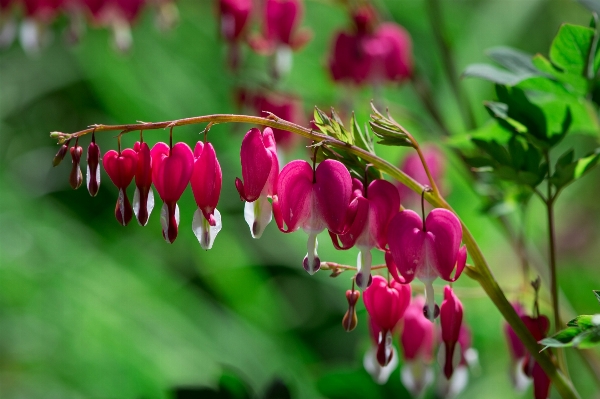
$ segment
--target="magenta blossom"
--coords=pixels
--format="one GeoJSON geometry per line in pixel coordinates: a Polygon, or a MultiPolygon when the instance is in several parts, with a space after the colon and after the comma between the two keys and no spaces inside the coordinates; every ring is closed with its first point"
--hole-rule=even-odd
{"type": "MultiPolygon", "coordinates": [[[[301,102],[296,98],[290,95],[280,94],[272,94],[268,95],[258,94],[251,99],[252,105],[257,115],[261,116],[265,116],[265,112],[270,112],[282,119],[295,123],[299,123],[301,108],[301,102]]],[[[285,151],[291,151],[294,147],[298,140],[299,136],[288,131],[273,128],[273,132],[277,146],[285,151]]]]}
{"type": "Polygon", "coordinates": [[[433,357],[433,348],[434,342],[435,324],[428,319],[423,317],[423,308],[425,304],[425,299],[421,294],[413,298],[404,315],[400,340],[403,350],[402,352],[404,361],[401,371],[401,380],[403,384],[414,397],[419,397],[434,380],[434,373],[431,364],[433,357]]]}
{"type": "Polygon", "coordinates": [[[330,233],[334,246],[338,249],[347,249],[356,246],[359,250],[356,282],[361,289],[365,289],[369,283],[372,260],[371,249],[375,248],[384,251],[387,244],[387,226],[392,217],[398,212],[400,205],[400,200],[397,190],[392,183],[379,179],[373,180],[365,190],[361,181],[355,178],[353,182],[353,189],[352,200],[349,207],[352,219],[346,229],[347,233],[338,236],[342,244],[338,243],[337,235],[330,233]]]}
{"type": "Polygon", "coordinates": [[[274,135],[272,129],[267,127],[262,133],[256,127],[247,132],[242,142],[240,153],[243,180],[236,178],[235,184],[241,199],[245,201],[244,217],[249,226],[253,238],[260,238],[265,228],[272,219],[272,207],[268,199],[276,193],[279,170],[279,166],[274,135]]]}
{"type": "Polygon", "coordinates": [[[86,175],[87,187],[89,192],[92,197],[96,196],[100,185],[100,167],[99,169],[100,151],[99,146],[95,142],[95,137],[96,136],[92,135],[92,141],[88,147],[87,158],[87,171],[86,175]]]}
{"type": "Polygon", "coordinates": [[[409,283],[416,277],[425,284],[426,298],[427,304],[424,312],[430,320],[438,316],[434,299],[433,281],[438,277],[446,281],[452,282],[459,278],[466,264],[467,253],[466,246],[460,246],[462,235],[462,228],[459,220],[453,213],[445,209],[438,208],[431,211],[424,222],[415,211],[407,210],[397,213],[389,223],[387,235],[390,250],[386,254],[386,261],[388,269],[397,281],[404,284],[409,283]]]}
{"type": "Polygon", "coordinates": [[[305,269],[309,274],[313,274],[320,269],[320,260],[317,254],[317,235],[326,228],[335,234],[341,234],[344,230],[348,206],[352,190],[351,178],[349,172],[341,162],[333,160],[325,160],[314,170],[307,161],[296,160],[287,164],[280,173],[277,190],[277,196],[273,198],[273,212],[279,229],[286,234],[301,228],[309,235],[307,246],[308,251],[303,263],[305,269]]]}
{"type": "Polygon", "coordinates": [[[177,202],[183,193],[189,182],[192,174],[194,163],[194,156],[189,146],[185,143],[181,142],[176,144],[171,148],[166,144],[162,142],[158,142],[151,150],[152,164],[152,180],[160,196],[164,203],[161,212],[161,223],[163,232],[163,236],[167,242],[173,243],[177,236],[180,217],[177,202]]]}
{"type": "Polygon", "coordinates": [[[374,276],[371,285],[363,292],[363,298],[367,312],[375,325],[381,330],[378,339],[377,361],[382,367],[387,365],[392,358],[392,354],[390,349],[392,338],[392,334],[406,310],[410,302],[411,294],[411,290],[410,285],[406,285],[400,284],[394,281],[389,282],[384,278],[380,276],[374,276]]]}
{"type": "Polygon", "coordinates": [[[151,152],[147,143],[138,141],[134,145],[134,151],[138,153],[138,158],[135,176],[136,189],[134,193],[133,205],[133,209],[140,226],[145,226],[154,207],[154,195],[151,187],[152,183],[152,161],[151,152]]]}
{"type": "Polygon", "coordinates": [[[190,182],[196,203],[198,208],[194,214],[192,228],[203,249],[207,250],[211,248],[214,242],[215,237],[222,228],[221,217],[220,213],[216,208],[219,198],[222,185],[222,171],[217,159],[215,151],[211,143],[204,144],[199,141],[196,145],[194,151],[194,164],[193,171],[190,182]]]}
{"type": "MultiPolygon", "coordinates": [[[[469,379],[469,369],[478,367],[478,354],[477,350],[473,348],[471,343],[472,339],[470,331],[466,324],[465,320],[463,319],[458,337],[454,356],[459,357],[456,353],[460,351],[460,360],[453,359],[456,364],[453,368],[452,376],[450,379],[442,378],[438,380],[438,392],[440,397],[452,398],[457,397],[467,386],[469,379]]],[[[441,358],[445,356],[445,348],[443,344],[438,353],[438,359],[443,368],[444,359],[441,358]]]]}
{"type": "MultiPolygon", "coordinates": [[[[528,352],[527,352],[523,365],[523,372],[529,377],[533,379],[534,391],[534,399],[548,399],[551,381],[541,367],[528,352]]],[[[522,315],[521,319],[536,341],[540,341],[545,338],[550,326],[549,320],[545,315],[540,315],[537,317],[522,315]]]]}
{"type": "Polygon", "coordinates": [[[228,62],[230,67],[235,70],[239,66],[240,60],[240,42],[243,38],[252,8],[252,0],[218,0],[218,10],[220,18],[220,28],[221,36],[228,42],[229,46],[228,62]]]}
{"type": "Polygon", "coordinates": [[[442,338],[442,343],[440,359],[443,369],[444,374],[449,381],[455,368],[460,363],[462,356],[460,345],[457,346],[461,329],[463,317],[463,309],[462,304],[453,292],[450,286],[444,286],[444,299],[441,306],[440,315],[442,338]]]}
{"type": "Polygon", "coordinates": [[[393,345],[391,334],[384,344],[385,345],[386,357],[390,359],[388,363],[384,366],[380,365],[378,358],[378,349],[381,339],[388,338],[387,336],[383,336],[380,328],[374,323],[373,319],[369,317],[369,330],[372,341],[375,344],[368,349],[363,359],[363,365],[365,369],[371,376],[375,382],[381,385],[385,384],[388,380],[391,374],[396,368],[398,365],[399,361],[396,349],[393,345]]]}
{"type": "Polygon", "coordinates": [[[110,150],[103,156],[103,166],[112,181],[119,190],[119,193],[115,209],[115,216],[119,223],[125,226],[129,223],[132,217],[133,213],[132,207],[128,198],[126,190],[128,185],[131,183],[135,174],[137,162],[137,153],[133,150],[128,148],[119,153],[118,151],[110,150]]]}
{"type": "Polygon", "coordinates": [[[263,54],[270,54],[279,49],[286,48],[288,52],[290,48],[296,50],[302,47],[310,38],[308,31],[297,29],[302,17],[303,9],[302,0],[266,0],[264,8],[263,35],[255,37],[250,41],[251,47],[256,51],[263,54]]]}

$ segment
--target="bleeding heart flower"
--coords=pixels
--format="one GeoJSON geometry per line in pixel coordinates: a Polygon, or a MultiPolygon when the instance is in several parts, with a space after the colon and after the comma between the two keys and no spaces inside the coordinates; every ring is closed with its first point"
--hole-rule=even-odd
{"type": "Polygon", "coordinates": [[[152,180],[160,196],[164,203],[161,212],[161,223],[163,231],[163,236],[167,242],[171,243],[177,238],[179,219],[179,210],[177,202],[183,193],[189,182],[192,174],[194,162],[194,156],[189,146],[182,142],[176,144],[170,149],[168,145],[162,142],[158,142],[151,150],[152,164],[152,180]]]}
{"type": "Polygon", "coordinates": [[[235,184],[242,200],[246,201],[244,213],[245,219],[249,226],[253,238],[260,238],[266,226],[272,220],[272,207],[268,199],[276,193],[277,183],[279,172],[279,164],[277,156],[275,140],[272,129],[267,127],[262,134],[259,129],[253,128],[246,134],[242,142],[240,154],[243,180],[236,178],[235,184]]]}
{"type": "Polygon", "coordinates": [[[431,211],[424,222],[418,214],[410,210],[397,213],[389,223],[387,235],[390,250],[386,254],[386,263],[390,272],[396,281],[404,284],[409,283],[416,277],[425,284],[427,306],[424,310],[427,317],[431,319],[437,317],[438,309],[434,299],[433,281],[438,277],[450,282],[457,281],[466,264],[467,251],[465,246],[460,247],[462,236],[462,228],[459,220],[453,213],[445,209],[438,208],[431,211]]]}
{"type": "Polygon", "coordinates": [[[320,269],[320,260],[317,253],[317,235],[326,228],[337,235],[344,232],[347,211],[352,191],[351,177],[347,169],[341,162],[329,159],[320,163],[314,171],[308,162],[299,160],[293,161],[287,164],[280,173],[277,189],[277,195],[273,197],[273,212],[279,229],[286,234],[301,228],[309,235],[307,246],[308,252],[304,259],[303,265],[308,274],[313,274],[320,269]]]}
{"type": "Polygon", "coordinates": [[[194,214],[192,228],[203,249],[207,250],[211,248],[214,242],[215,237],[222,228],[221,217],[220,213],[216,208],[219,198],[222,185],[222,174],[220,166],[216,157],[215,151],[211,143],[204,144],[199,141],[196,145],[194,151],[194,166],[190,182],[196,203],[199,207],[194,214]]]}
{"type": "Polygon", "coordinates": [[[365,369],[371,376],[375,382],[381,385],[385,384],[388,380],[390,375],[396,368],[399,362],[396,349],[393,345],[392,335],[388,333],[389,334],[384,335],[379,327],[374,323],[372,318],[369,317],[369,330],[372,341],[374,344],[365,354],[363,361],[363,365],[365,369]],[[382,344],[384,346],[385,358],[390,360],[383,366],[379,363],[378,358],[379,348],[382,344]]]}
{"type": "Polygon", "coordinates": [[[72,160],[72,167],[69,179],[69,183],[73,189],[78,189],[81,185],[83,180],[82,177],[82,173],[80,167],[80,161],[82,153],[82,146],[76,145],[70,148],[70,152],[72,160]]]}
{"type": "Polygon", "coordinates": [[[87,171],[86,175],[87,187],[89,192],[92,197],[96,196],[99,189],[100,181],[100,171],[99,164],[100,154],[100,150],[98,146],[95,142],[95,138],[92,134],[92,140],[88,148],[87,157],[87,171]]]}
{"type": "MultiPolygon", "coordinates": [[[[529,377],[533,378],[534,392],[535,399],[548,399],[551,381],[540,366],[528,352],[523,363],[523,372],[529,377]]],[[[549,320],[545,315],[540,315],[537,317],[522,315],[521,319],[536,341],[539,341],[546,337],[550,324],[549,320]]]]}
{"type": "MultiPolygon", "coordinates": [[[[527,354],[527,350],[510,325],[505,322],[504,325],[504,333],[508,346],[511,363],[509,371],[514,388],[520,392],[524,391],[529,385],[530,381],[523,371],[523,363],[527,354]]],[[[525,311],[520,303],[516,302],[512,304],[512,305],[516,313],[521,317],[525,315],[525,311]]]]}
{"type": "Polygon", "coordinates": [[[133,212],[130,202],[127,195],[126,189],[133,179],[136,169],[138,157],[136,152],[131,149],[124,149],[121,153],[111,150],[106,153],[103,158],[103,166],[112,181],[119,190],[119,194],[115,209],[115,217],[124,227],[128,224],[132,218],[133,212]]]}
{"type": "Polygon", "coordinates": [[[444,286],[444,300],[441,305],[440,314],[442,338],[443,343],[440,349],[440,364],[442,365],[444,374],[449,381],[455,368],[460,363],[462,355],[460,345],[457,346],[461,329],[463,314],[463,308],[461,303],[449,286],[444,286]]]}
{"type": "Polygon", "coordinates": [[[410,303],[411,293],[410,285],[406,285],[400,284],[393,280],[389,282],[384,278],[380,276],[374,276],[372,283],[363,293],[363,299],[368,313],[372,321],[381,331],[381,337],[378,342],[377,360],[382,367],[387,365],[391,359],[389,351],[386,342],[391,340],[392,334],[410,303]]]}
{"type": "Polygon", "coordinates": [[[135,176],[136,189],[134,193],[133,210],[140,226],[145,226],[154,207],[154,197],[152,187],[152,159],[150,150],[147,143],[138,141],[134,145],[134,151],[138,154],[138,158],[135,176]]]}
{"type": "Polygon", "coordinates": [[[255,51],[265,54],[270,54],[278,48],[283,46],[297,50],[307,43],[310,38],[309,32],[302,30],[298,31],[297,26],[302,18],[303,8],[301,0],[266,0],[264,9],[263,36],[259,36],[253,37],[249,44],[255,51]]]}
{"type": "Polygon", "coordinates": [[[337,235],[330,233],[334,246],[338,249],[348,249],[355,245],[359,248],[357,273],[355,278],[356,282],[361,289],[365,289],[369,283],[371,276],[370,272],[372,262],[371,249],[375,248],[384,251],[387,244],[387,226],[392,217],[398,212],[400,205],[400,199],[396,187],[390,182],[379,179],[372,181],[365,191],[360,180],[354,178],[353,183],[353,199],[349,205],[347,233],[338,236],[343,245],[338,244],[337,235]]]}
{"type": "Polygon", "coordinates": [[[218,9],[220,17],[220,29],[221,35],[229,44],[229,50],[228,61],[230,66],[235,70],[239,66],[240,58],[240,42],[243,37],[252,8],[252,0],[219,0],[218,9]]]}
{"type": "Polygon", "coordinates": [[[401,381],[413,397],[419,397],[434,380],[434,372],[430,365],[433,357],[433,346],[434,340],[435,324],[423,316],[423,308],[425,304],[425,298],[421,295],[414,297],[404,314],[400,339],[403,350],[402,352],[404,361],[401,371],[401,381]]]}

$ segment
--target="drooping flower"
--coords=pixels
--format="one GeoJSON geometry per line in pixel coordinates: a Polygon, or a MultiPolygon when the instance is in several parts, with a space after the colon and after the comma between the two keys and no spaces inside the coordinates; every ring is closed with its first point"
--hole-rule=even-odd
{"type": "Polygon", "coordinates": [[[115,209],[115,216],[119,223],[125,226],[129,223],[132,217],[133,213],[132,207],[127,195],[126,189],[133,179],[136,171],[138,157],[135,151],[129,148],[119,152],[110,149],[103,157],[103,166],[112,181],[119,190],[119,193],[115,209]]]}
{"type": "Polygon", "coordinates": [[[93,21],[96,25],[110,27],[113,34],[113,42],[119,51],[126,51],[130,49],[133,41],[131,33],[131,25],[140,13],[147,0],[82,0],[90,12],[93,21]]]}
{"type": "Polygon", "coordinates": [[[462,228],[459,220],[453,213],[445,209],[438,208],[431,211],[424,222],[418,214],[411,210],[407,210],[397,213],[389,223],[387,235],[390,250],[386,254],[386,263],[391,274],[397,281],[405,284],[410,282],[416,277],[425,284],[426,298],[427,305],[424,309],[426,316],[431,319],[437,317],[438,309],[434,299],[433,281],[438,277],[446,281],[452,282],[459,278],[465,266],[467,254],[466,246],[460,246],[462,235],[462,228]]]}
{"type": "Polygon", "coordinates": [[[301,0],[266,0],[264,5],[263,26],[263,32],[262,36],[253,37],[250,43],[251,47],[257,52],[265,54],[270,54],[279,48],[284,47],[296,50],[302,47],[311,38],[307,31],[297,29],[303,15],[303,6],[301,0]]]}
{"type": "Polygon", "coordinates": [[[363,359],[363,365],[365,369],[371,376],[374,381],[381,385],[385,384],[398,365],[399,361],[396,349],[393,344],[392,334],[383,335],[380,327],[375,324],[372,318],[369,317],[369,331],[373,344],[366,352],[363,359]],[[390,360],[383,367],[378,360],[379,347],[381,343],[380,340],[385,340],[383,344],[385,348],[385,357],[390,360]]]}
{"type": "Polygon", "coordinates": [[[82,173],[80,167],[80,161],[82,153],[82,147],[76,144],[76,145],[70,148],[70,152],[72,160],[72,167],[69,179],[70,184],[73,189],[78,189],[81,185],[83,181],[82,177],[82,173]]]}
{"type": "Polygon", "coordinates": [[[69,141],[68,141],[61,145],[61,146],[59,150],[53,159],[53,166],[55,167],[59,165],[65,157],[66,155],[69,151],[69,141]]]}
{"type": "Polygon", "coordinates": [[[222,185],[222,171],[217,159],[215,151],[211,143],[203,143],[199,141],[196,145],[194,151],[194,166],[190,182],[196,203],[198,208],[194,214],[192,228],[199,241],[202,248],[206,250],[211,249],[216,236],[222,227],[220,212],[216,208],[219,198],[222,185]]]}
{"type": "Polygon", "coordinates": [[[164,203],[161,212],[161,223],[163,232],[163,236],[167,242],[172,243],[177,237],[179,221],[179,210],[177,202],[183,193],[189,182],[192,174],[194,162],[194,158],[191,148],[185,143],[181,142],[176,144],[171,148],[166,144],[162,142],[158,142],[151,150],[152,164],[152,180],[160,196],[164,203]]]}
{"type": "Polygon", "coordinates": [[[277,195],[273,199],[273,212],[279,229],[286,234],[301,228],[308,234],[307,253],[303,262],[304,269],[311,275],[320,269],[320,260],[317,253],[317,235],[326,228],[335,234],[343,233],[346,220],[346,215],[352,190],[351,178],[349,172],[341,162],[329,159],[320,163],[315,171],[307,161],[296,160],[287,164],[280,173],[277,189],[277,195]]]}
{"type": "Polygon", "coordinates": [[[384,23],[376,27],[374,12],[371,7],[367,6],[354,11],[352,17],[354,23],[351,31],[338,31],[334,39],[329,64],[330,71],[334,80],[360,85],[364,83],[380,83],[386,81],[404,81],[412,75],[412,46],[409,34],[399,25],[392,23],[384,23]]]}
{"type": "Polygon", "coordinates": [[[423,308],[425,304],[425,299],[421,294],[413,298],[404,315],[400,340],[403,349],[402,353],[404,361],[401,371],[401,380],[403,384],[414,397],[419,397],[434,380],[434,374],[431,364],[433,357],[433,349],[435,328],[435,324],[423,316],[423,308]]]}
{"type": "Polygon", "coordinates": [[[92,197],[96,196],[99,188],[100,182],[100,167],[99,169],[100,151],[99,146],[95,142],[95,137],[93,133],[91,142],[88,147],[87,158],[87,171],[86,175],[87,187],[89,192],[92,197]]]}
{"type": "MultiPolygon", "coordinates": [[[[523,372],[529,377],[533,379],[534,391],[534,399],[548,399],[551,381],[541,367],[528,352],[523,363],[523,372]]],[[[549,320],[546,316],[542,315],[535,317],[525,315],[521,315],[521,319],[536,341],[539,341],[546,337],[550,324],[549,320]]]]}
{"type": "MultiPolygon", "coordinates": [[[[443,187],[441,187],[441,181],[445,167],[445,160],[444,155],[436,146],[425,146],[422,151],[425,161],[434,180],[439,188],[443,191],[443,187]]],[[[400,168],[406,174],[422,185],[430,185],[429,180],[419,156],[416,152],[410,152],[404,159],[400,168]]],[[[420,206],[420,196],[416,193],[401,183],[398,183],[397,187],[399,191],[402,204],[406,207],[415,207],[420,206]]]]}
{"type": "Polygon", "coordinates": [[[372,260],[371,249],[375,248],[384,251],[387,244],[387,227],[390,220],[399,210],[400,200],[397,190],[392,183],[379,179],[373,180],[365,190],[360,180],[353,178],[353,185],[352,200],[349,207],[352,220],[349,220],[346,233],[338,236],[330,232],[334,246],[338,249],[348,249],[355,246],[359,249],[357,273],[355,278],[356,282],[361,289],[365,289],[369,283],[372,260]],[[338,237],[342,244],[338,244],[338,237]]]}
{"type": "Polygon", "coordinates": [[[389,363],[393,356],[390,348],[392,339],[392,334],[406,310],[410,302],[411,294],[411,290],[410,285],[406,285],[400,284],[393,280],[389,282],[384,278],[380,276],[374,276],[372,283],[363,293],[363,298],[366,309],[372,322],[379,328],[380,332],[377,342],[378,347],[377,352],[377,361],[383,367],[389,363]]]}
{"type": "MultiPolygon", "coordinates": [[[[449,399],[458,397],[468,384],[470,369],[476,369],[479,365],[477,350],[472,347],[471,333],[469,329],[466,325],[464,318],[463,320],[458,337],[457,345],[455,350],[460,352],[460,359],[453,370],[452,376],[449,380],[445,378],[438,379],[438,396],[449,399]]],[[[440,348],[438,355],[438,359],[442,365],[443,348],[440,348]]]]}
{"type": "Polygon", "coordinates": [[[228,62],[230,67],[235,70],[239,66],[240,58],[240,42],[244,35],[247,24],[252,8],[252,0],[218,0],[218,9],[220,20],[220,32],[222,37],[228,42],[229,48],[228,62]]]}
{"type": "Polygon", "coordinates": [[[348,303],[348,309],[343,317],[342,324],[346,332],[350,332],[355,329],[357,325],[356,304],[360,296],[360,291],[354,289],[354,286],[352,290],[347,290],[345,295],[348,303]]]}
{"type": "Polygon", "coordinates": [[[152,159],[151,152],[147,143],[138,141],[134,145],[134,151],[138,154],[138,158],[135,175],[136,189],[134,193],[133,206],[133,210],[140,226],[145,226],[154,207],[155,202],[152,187],[152,159]]]}
{"type": "Polygon", "coordinates": [[[279,164],[277,156],[275,140],[272,129],[267,127],[262,133],[256,127],[247,132],[242,142],[240,153],[243,180],[236,178],[235,184],[241,199],[245,201],[244,217],[249,226],[253,238],[260,238],[265,228],[272,219],[272,207],[268,199],[276,193],[279,170],[279,164]]]}
{"type": "MultiPolygon", "coordinates": [[[[523,364],[527,354],[527,350],[510,325],[505,322],[504,325],[504,333],[508,345],[510,360],[509,372],[513,386],[517,391],[522,392],[529,386],[530,381],[523,371],[523,364]]],[[[521,304],[515,301],[512,305],[519,317],[525,316],[525,312],[521,304]]]]}
{"type": "Polygon", "coordinates": [[[461,329],[463,317],[463,309],[462,304],[452,290],[450,286],[444,286],[444,298],[440,310],[440,314],[442,341],[442,345],[440,349],[440,362],[443,366],[443,370],[445,377],[449,380],[452,376],[455,367],[457,367],[462,357],[460,345],[457,346],[461,329]]]}

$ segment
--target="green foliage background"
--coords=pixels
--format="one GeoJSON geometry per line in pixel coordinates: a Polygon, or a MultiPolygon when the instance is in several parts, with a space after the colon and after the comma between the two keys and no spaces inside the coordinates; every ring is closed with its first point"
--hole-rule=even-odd
{"type": "MultiPolygon", "coordinates": [[[[324,271],[310,278],[301,267],[306,235],[282,235],[272,223],[258,242],[252,239],[243,220],[243,208],[232,182],[240,175],[239,143],[248,126],[222,125],[212,129],[210,135],[223,169],[224,184],[219,205],[224,226],[210,252],[202,251],[190,229],[195,205],[189,188],[180,201],[181,216],[180,235],[172,246],[161,238],[157,206],[147,227],[141,228],[134,222],[124,229],[115,221],[113,213],[117,192],[103,171],[100,195],[91,199],[84,187],[74,193],[68,185],[69,157],[57,169],[50,166],[57,147],[47,136],[50,131],[74,132],[94,123],[127,123],[166,120],[204,114],[236,112],[233,91],[238,83],[264,82],[265,59],[246,51],[249,72],[236,78],[225,69],[225,47],[217,38],[217,26],[212,1],[180,1],[181,23],[171,32],[161,33],[154,28],[151,13],[144,13],[133,30],[134,48],[125,56],[112,50],[107,31],[90,29],[79,44],[69,48],[58,34],[52,45],[37,56],[27,56],[16,44],[0,55],[0,398],[170,398],[174,386],[206,386],[241,383],[260,398],[275,378],[285,382],[294,398],[367,398],[408,397],[395,371],[386,387],[374,384],[362,367],[362,357],[369,344],[364,305],[359,306],[359,328],[348,335],[340,325],[346,305],[344,291],[350,287],[350,272],[331,280],[324,271]]],[[[486,62],[485,49],[508,44],[529,53],[546,53],[562,21],[588,25],[589,12],[570,1],[462,0],[443,3],[450,41],[461,72],[469,63],[486,62]]],[[[576,314],[599,313],[591,289],[600,289],[599,169],[567,189],[558,204],[559,283],[576,314]]],[[[456,285],[480,358],[480,373],[472,373],[470,384],[460,398],[518,398],[509,385],[507,354],[500,315],[478,287],[465,276],[456,285]]],[[[337,106],[348,94],[331,83],[325,67],[332,32],[348,24],[342,8],[327,1],[307,0],[304,24],[312,29],[315,38],[294,57],[294,67],[282,86],[303,98],[307,124],[312,106],[337,106]]],[[[482,203],[471,187],[463,165],[448,152],[446,186],[451,188],[448,199],[479,240],[498,280],[513,299],[518,298],[521,279],[517,258],[494,220],[480,213],[482,203]]],[[[436,100],[454,133],[465,131],[441,64],[423,1],[376,1],[384,18],[399,21],[412,35],[417,66],[431,81],[436,100]]],[[[409,84],[384,88],[382,102],[420,141],[435,140],[434,127],[409,84]]],[[[546,257],[546,228],[542,205],[534,199],[526,228],[532,252],[542,260],[546,257]]],[[[600,397],[597,384],[575,351],[567,351],[571,375],[583,398],[600,397]]],[[[494,98],[492,83],[477,80],[463,80],[480,125],[489,118],[481,102],[494,98]]],[[[320,258],[353,265],[357,251],[335,252],[325,235],[321,235],[320,258]]],[[[367,122],[370,89],[355,92],[354,108],[360,121],[367,122]]],[[[560,154],[570,147],[585,153],[591,140],[573,134],[561,146],[560,154]]],[[[202,126],[176,128],[174,138],[194,144],[202,126]]],[[[377,148],[378,153],[395,162],[407,154],[408,148],[377,148]]],[[[103,152],[116,146],[116,140],[107,131],[96,138],[103,152]]],[[[166,140],[167,131],[145,132],[147,142],[166,140]]],[[[542,309],[549,313],[548,294],[542,292],[542,309]]],[[[132,147],[136,134],[124,138],[124,145],[132,147]]]]}

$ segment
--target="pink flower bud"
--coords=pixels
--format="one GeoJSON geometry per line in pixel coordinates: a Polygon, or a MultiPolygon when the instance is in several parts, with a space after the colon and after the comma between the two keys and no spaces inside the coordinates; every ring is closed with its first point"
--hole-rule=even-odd
{"type": "Polygon", "coordinates": [[[136,169],[138,159],[137,154],[133,149],[124,149],[121,153],[111,150],[106,153],[103,158],[103,166],[112,181],[119,190],[119,194],[115,209],[115,216],[119,223],[125,226],[129,223],[133,215],[133,211],[127,195],[126,189],[133,179],[136,169]]]}
{"type": "Polygon", "coordinates": [[[317,235],[326,228],[336,234],[342,233],[345,226],[347,209],[352,191],[351,177],[347,169],[341,162],[329,159],[320,163],[315,171],[308,162],[299,160],[293,161],[287,164],[280,173],[277,188],[277,196],[273,196],[273,212],[279,229],[286,234],[301,228],[309,235],[307,246],[308,252],[303,262],[304,269],[310,274],[314,274],[320,267],[320,260],[317,254],[317,235]]]}
{"type": "Polygon", "coordinates": [[[466,246],[460,246],[462,235],[462,229],[459,219],[451,212],[445,209],[437,208],[430,212],[424,223],[419,215],[413,211],[407,210],[397,213],[389,223],[387,234],[390,252],[386,256],[386,261],[389,271],[396,280],[402,283],[409,283],[416,277],[424,283],[426,288],[427,310],[426,314],[431,318],[435,317],[435,311],[434,292],[432,282],[438,277],[450,282],[456,281],[465,267],[467,254],[466,246]]]}
{"type": "Polygon", "coordinates": [[[216,157],[215,151],[211,143],[206,143],[198,142],[194,150],[194,166],[190,182],[194,196],[198,209],[194,214],[193,223],[193,230],[197,237],[203,249],[211,249],[215,237],[221,228],[221,216],[219,212],[216,208],[220,195],[222,183],[222,175],[221,168],[216,157]]]}
{"type": "Polygon", "coordinates": [[[346,233],[338,236],[342,243],[340,247],[336,235],[330,232],[334,246],[338,249],[348,249],[355,245],[360,249],[358,265],[358,272],[356,276],[356,282],[361,289],[365,289],[370,279],[371,262],[372,258],[370,251],[374,248],[384,251],[387,244],[387,227],[392,217],[398,212],[400,205],[400,200],[396,189],[392,183],[379,179],[373,180],[367,188],[367,190],[363,190],[362,183],[357,179],[353,179],[353,199],[350,204],[347,220],[347,224],[344,229],[346,233]]]}
{"type": "Polygon", "coordinates": [[[133,207],[134,212],[140,226],[145,226],[154,207],[154,195],[151,187],[152,183],[152,161],[151,152],[147,143],[138,141],[134,145],[134,150],[138,155],[135,177],[136,190],[134,194],[133,207]]]}
{"type": "Polygon", "coordinates": [[[385,367],[391,359],[385,348],[386,335],[393,332],[408,306],[410,301],[411,295],[410,285],[403,285],[393,281],[389,282],[384,278],[380,276],[374,276],[372,283],[364,292],[363,299],[368,313],[374,324],[379,328],[384,339],[379,340],[377,358],[380,365],[385,367]]]}
{"type": "Polygon", "coordinates": [[[220,17],[220,31],[223,38],[229,42],[232,43],[236,42],[241,39],[243,33],[246,27],[252,7],[252,0],[218,0],[218,9],[220,17]]]}
{"type": "Polygon", "coordinates": [[[188,145],[182,142],[176,144],[171,148],[166,144],[162,142],[158,142],[151,150],[152,164],[152,180],[164,204],[161,210],[161,223],[163,231],[163,236],[167,242],[172,243],[176,238],[178,233],[179,215],[179,210],[177,202],[183,193],[189,182],[192,174],[194,162],[194,157],[192,151],[188,145]]]}
{"type": "Polygon", "coordinates": [[[69,147],[67,143],[63,144],[62,144],[59,150],[56,154],[53,160],[53,166],[55,167],[59,165],[69,151],[69,147]]]}
{"type": "Polygon", "coordinates": [[[463,316],[463,308],[461,302],[454,294],[450,286],[444,286],[444,298],[440,310],[440,315],[442,336],[443,346],[442,350],[443,368],[444,374],[448,380],[451,378],[455,367],[460,363],[462,356],[460,349],[456,347],[460,334],[463,316]]]}
{"type": "Polygon", "coordinates": [[[96,196],[99,188],[100,182],[100,170],[99,166],[100,154],[100,150],[98,146],[95,142],[93,135],[92,140],[88,148],[87,157],[87,171],[86,175],[87,187],[89,192],[92,197],[96,196]]]}
{"type": "Polygon", "coordinates": [[[78,145],[70,148],[70,152],[72,160],[72,167],[69,179],[69,183],[73,189],[78,189],[81,185],[83,180],[82,177],[82,173],[80,167],[80,161],[82,153],[82,147],[78,145]]]}
{"type": "Polygon", "coordinates": [[[360,291],[356,290],[346,290],[346,298],[348,302],[348,309],[343,317],[342,324],[345,330],[345,331],[349,332],[355,329],[357,325],[356,304],[360,296],[360,291]]]}
{"type": "Polygon", "coordinates": [[[245,201],[245,219],[249,226],[253,238],[260,238],[266,226],[272,220],[272,208],[267,198],[273,196],[276,192],[279,173],[279,164],[277,156],[275,140],[272,129],[267,127],[262,134],[259,129],[253,128],[246,134],[242,142],[240,154],[243,181],[236,177],[235,185],[241,199],[245,201]]]}

